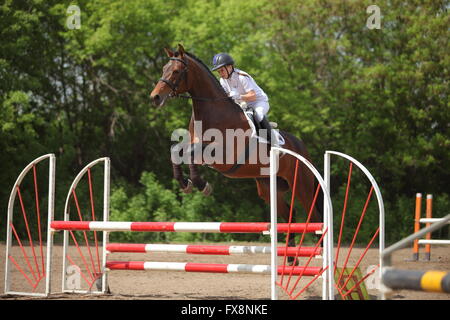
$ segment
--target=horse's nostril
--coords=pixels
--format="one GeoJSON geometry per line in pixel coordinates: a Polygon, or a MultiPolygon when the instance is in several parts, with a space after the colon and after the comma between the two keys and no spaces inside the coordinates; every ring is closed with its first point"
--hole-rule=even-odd
{"type": "Polygon", "coordinates": [[[159,104],[160,100],[161,99],[159,95],[158,94],[154,96],[153,97],[153,101],[155,104],[159,104]]]}

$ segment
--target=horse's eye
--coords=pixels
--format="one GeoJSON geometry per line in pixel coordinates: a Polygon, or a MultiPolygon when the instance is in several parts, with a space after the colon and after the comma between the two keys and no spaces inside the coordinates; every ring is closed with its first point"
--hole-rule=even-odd
{"type": "Polygon", "coordinates": [[[174,70],[173,72],[174,74],[178,74],[180,72],[178,70],[174,70]]]}

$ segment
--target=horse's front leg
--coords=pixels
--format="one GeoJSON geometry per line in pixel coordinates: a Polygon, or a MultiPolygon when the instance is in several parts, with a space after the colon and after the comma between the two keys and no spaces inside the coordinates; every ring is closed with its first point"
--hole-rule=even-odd
{"type": "Polygon", "coordinates": [[[190,164],[189,166],[190,174],[190,178],[194,186],[204,194],[205,196],[209,196],[212,192],[212,186],[206,181],[201,178],[198,168],[198,164],[190,164]]]}
{"type": "Polygon", "coordinates": [[[193,184],[191,180],[184,177],[183,172],[181,165],[173,163],[172,162],[173,174],[174,178],[178,181],[179,184],[182,191],[182,192],[187,193],[191,193],[193,189],[193,184]]]}
{"type": "Polygon", "coordinates": [[[188,146],[188,144],[184,144],[180,143],[172,146],[171,149],[171,159],[173,171],[173,175],[174,179],[178,181],[178,182],[183,193],[191,193],[193,189],[193,185],[191,180],[184,177],[182,166],[183,160],[183,156],[184,146],[188,146]]]}
{"type": "Polygon", "coordinates": [[[190,160],[189,165],[189,169],[190,173],[189,175],[193,185],[206,196],[210,195],[212,191],[212,187],[207,181],[203,180],[201,176],[198,168],[203,162],[203,151],[205,146],[200,143],[192,143],[189,149],[191,162],[190,160]]]}

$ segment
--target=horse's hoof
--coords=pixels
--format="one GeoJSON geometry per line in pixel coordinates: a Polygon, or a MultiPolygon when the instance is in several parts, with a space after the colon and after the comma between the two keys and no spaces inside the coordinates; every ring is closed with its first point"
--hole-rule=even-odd
{"type": "Polygon", "coordinates": [[[206,183],[206,184],[203,190],[202,189],[202,193],[206,196],[209,196],[212,192],[213,189],[211,185],[207,182],[206,183]]]}
{"type": "Polygon", "coordinates": [[[181,189],[183,193],[186,193],[187,194],[192,192],[193,190],[193,184],[191,180],[189,179],[188,178],[187,186],[185,188],[181,189]]]}

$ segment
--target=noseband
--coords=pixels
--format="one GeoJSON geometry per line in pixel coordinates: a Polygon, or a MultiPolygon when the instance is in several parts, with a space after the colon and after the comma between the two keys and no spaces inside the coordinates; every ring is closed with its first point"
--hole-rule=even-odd
{"type": "Polygon", "coordinates": [[[171,97],[177,97],[178,95],[176,92],[182,80],[186,77],[188,69],[187,62],[179,58],[172,57],[170,60],[178,61],[184,64],[185,68],[182,70],[180,76],[175,80],[177,81],[173,82],[167,79],[161,78],[158,80],[165,83],[170,87],[172,91],[169,95],[171,97]]]}

